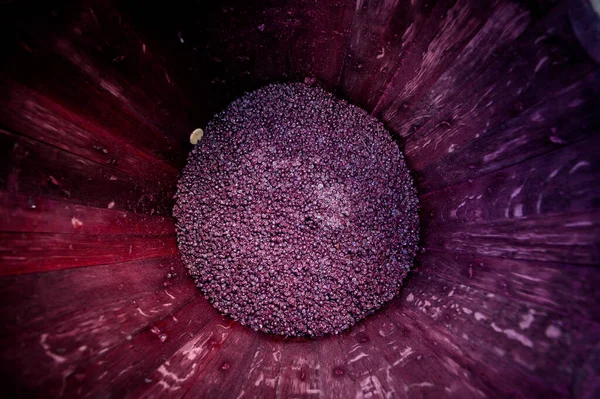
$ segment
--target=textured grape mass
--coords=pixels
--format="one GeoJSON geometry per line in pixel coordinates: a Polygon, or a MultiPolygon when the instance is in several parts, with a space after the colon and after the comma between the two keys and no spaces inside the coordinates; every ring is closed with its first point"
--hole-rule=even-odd
{"type": "Polygon", "coordinates": [[[319,88],[295,83],[270,85],[239,98],[209,122],[203,138],[192,150],[179,182],[174,213],[180,250],[190,274],[215,308],[255,330],[288,336],[315,336],[340,332],[372,313],[397,294],[416,254],[418,237],[418,201],[413,182],[399,148],[383,125],[364,111],[336,98],[319,88]]]}

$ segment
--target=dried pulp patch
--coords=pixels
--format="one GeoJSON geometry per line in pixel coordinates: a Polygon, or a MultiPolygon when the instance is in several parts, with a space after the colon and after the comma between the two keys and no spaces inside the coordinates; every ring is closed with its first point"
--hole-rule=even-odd
{"type": "Polygon", "coordinates": [[[212,119],[202,139],[192,150],[178,186],[174,215],[177,220],[177,235],[184,262],[200,288],[215,307],[239,322],[256,330],[289,336],[310,336],[341,332],[376,310],[396,295],[416,253],[418,237],[418,201],[413,182],[398,147],[382,124],[362,110],[336,98],[321,89],[301,84],[274,84],[243,96],[212,119]]]}

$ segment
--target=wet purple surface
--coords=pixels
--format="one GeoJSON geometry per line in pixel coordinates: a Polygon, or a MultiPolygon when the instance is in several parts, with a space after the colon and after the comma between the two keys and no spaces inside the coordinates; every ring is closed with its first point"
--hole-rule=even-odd
{"type": "Polygon", "coordinates": [[[192,150],[178,186],[175,213],[180,251],[191,275],[215,308],[255,330],[289,336],[323,335],[342,331],[376,310],[396,295],[413,262],[418,240],[418,200],[414,185],[397,145],[382,125],[364,111],[336,98],[323,90],[298,83],[271,85],[243,96],[213,118],[207,127],[204,137],[192,150]]]}

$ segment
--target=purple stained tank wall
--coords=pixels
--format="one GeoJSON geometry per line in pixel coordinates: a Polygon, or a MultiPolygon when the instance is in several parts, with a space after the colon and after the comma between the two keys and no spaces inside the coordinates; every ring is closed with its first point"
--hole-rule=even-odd
{"type": "Polygon", "coordinates": [[[0,14],[2,64],[0,68],[0,376],[10,397],[318,397],[329,398],[462,397],[597,397],[599,393],[600,316],[599,227],[600,72],[585,38],[573,30],[568,1],[452,0],[298,0],[144,3],[131,0],[89,0],[35,4],[28,1],[3,1],[0,14]],[[399,141],[415,174],[421,202],[422,249],[405,288],[393,303],[341,335],[315,339],[288,339],[256,333],[216,313],[187,276],[177,250],[171,213],[175,185],[189,149],[189,134],[240,94],[268,83],[299,80],[324,87],[381,119],[399,141]]]}

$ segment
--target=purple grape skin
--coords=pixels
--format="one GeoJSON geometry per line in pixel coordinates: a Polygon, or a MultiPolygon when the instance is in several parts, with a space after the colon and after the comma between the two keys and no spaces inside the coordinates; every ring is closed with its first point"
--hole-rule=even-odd
{"type": "Polygon", "coordinates": [[[203,138],[192,150],[179,182],[174,210],[179,248],[190,274],[215,308],[254,330],[287,336],[317,336],[341,332],[375,311],[397,294],[416,254],[418,239],[418,196],[404,158],[390,134],[382,124],[361,109],[351,105],[318,88],[299,83],[269,85],[239,98],[209,122],[203,138]]]}

